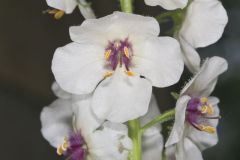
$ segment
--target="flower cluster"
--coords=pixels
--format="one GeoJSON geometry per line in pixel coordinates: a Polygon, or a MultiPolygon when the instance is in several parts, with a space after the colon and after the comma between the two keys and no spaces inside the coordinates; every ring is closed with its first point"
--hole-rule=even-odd
{"type": "Polygon", "coordinates": [[[201,151],[216,144],[218,140],[216,129],[219,117],[218,98],[210,96],[215,87],[219,75],[226,71],[228,66],[225,59],[218,57],[207,58],[202,64],[196,49],[200,47],[205,47],[217,41],[221,36],[227,21],[226,11],[218,0],[145,0],[146,4],[152,6],[159,5],[168,10],[172,10],[180,8],[181,22],[180,26],[175,29],[173,37],[161,37],[159,23],[155,18],[130,13],[118,12],[96,19],[90,7],[85,0],[47,0],[48,5],[56,9],[54,13],[57,18],[65,13],[70,14],[77,5],[86,20],[79,26],[70,26],[70,35],[72,42],[56,49],[52,63],[52,70],[56,80],[52,85],[52,89],[58,99],[48,106],[44,108],[41,114],[42,134],[57,151],[58,154],[72,160],[158,160],[164,157],[169,160],[183,160],[202,159],[201,151]],[[184,63],[195,76],[185,85],[178,95],[175,110],[166,114],[160,114],[156,99],[152,92],[152,87],[163,88],[178,83],[184,68],[184,63]],[[160,123],[175,118],[175,122],[165,144],[161,133],[162,127],[160,123]]]}

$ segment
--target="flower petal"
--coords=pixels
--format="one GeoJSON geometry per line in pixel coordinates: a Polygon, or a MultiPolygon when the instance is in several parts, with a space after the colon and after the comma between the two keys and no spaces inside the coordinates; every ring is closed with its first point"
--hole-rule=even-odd
{"type": "Polygon", "coordinates": [[[177,145],[176,158],[178,160],[203,160],[203,158],[201,152],[197,146],[190,140],[188,138],[184,138],[184,139],[180,141],[177,145]]]}
{"type": "Polygon", "coordinates": [[[201,151],[202,151],[213,146],[217,144],[218,140],[218,136],[217,133],[211,134],[201,131],[194,129],[196,128],[190,127],[189,126],[188,134],[187,132],[189,139],[190,139],[198,146],[201,151]]]}
{"type": "Polygon", "coordinates": [[[77,1],[75,0],[46,0],[46,1],[48,5],[49,6],[63,11],[67,13],[68,14],[72,13],[75,8],[77,5],[77,1]]]}
{"type": "MultiPolygon", "coordinates": [[[[142,159],[145,160],[151,159],[152,160],[160,160],[162,156],[163,142],[163,138],[161,134],[160,135],[161,128],[161,124],[158,124],[146,130],[143,135],[142,147],[143,151],[142,155],[142,159]]],[[[147,114],[141,117],[140,120],[142,126],[154,119],[155,117],[160,115],[160,113],[155,96],[152,94],[151,100],[149,106],[149,108],[147,114]]]]}
{"type": "Polygon", "coordinates": [[[213,57],[211,58],[206,60],[199,71],[193,78],[193,79],[186,84],[186,86],[182,89],[181,94],[186,94],[194,96],[209,96],[213,90],[215,86],[219,75],[226,71],[228,67],[227,61],[224,59],[220,57],[213,57]]]}
{"type": "Polygon", "coordinates": [[[182,57],[184,61],[185,64],[190,71],[190,72],[195,73],[197,73],[198,70],[199,72],[201,59],[200,57],[196,50],[185,40],[181,37],[179,37],[179,39],[181,47],[182,53],[182,57]]]}
{"type": "Polygon", "coordinates": [[[156,96],[155,98],[154,94],[152,94],[150,102],[149,107],[147,114],[141,117],[140,120],[142,125],[144,125],[149,122],[154,118],[155,118],[155,117],[160,115],[160,111],[157,103],[156,96]]]}
{"type": "Polygon", "coordinates": [[[142,151],[143,149],[142,158],[144,160],[161,160],[162,158],[163,143],[163,138],[160,132],[157,128],[150,128],[144,133],[142,143],[142,151]]]}
{"type": "Polygon", "coordinates": [[[100,127],[101,123],[103,123],[103,121],[99,120],[92,111],[91,108],[92,95],[87,95],[84,97],[74,97],[73,104],[72,103],[75,118],[74,119],[74,123],[76,127],[75,130],[77,131],[81,131],[82,136],[85,137],[92,133],[95,130],[99,127],[100,127]]]}
{"type": "MultiPolygon", "coordinates": [[[[157,103],[156,97],[152,94],[151,100],[150,101],[149,108],[147,114],[146,114],[140,118],[140,122],[142,126],[143,126],[148,123],[156,117],[160,115],[160,111],[157,103]]],[[[152,127],[153,128],[157,128],[159,134],[161,129],[161,124],[158,124],[152,127]]]]}
{"type": "Polygon", "coordinates": [[[185,125],[185,120],[186,110],[188,102],[191,98],[188,96],[183,96],[178,99],[176,106],[175,120],[174,125],[167,141],[165,145],[167,147],[177,143],[183,138],[183,136],[185,125]]]}
{"type": "Polygon", "coordinates": [[[86,140],[88,145],[90,156],[93,160],[126,160],[128,157],[129,152],[132,148],[132,142],[128,135],[127,127],[126,126],[122,124],[106,122],[103,126],[103,130],[97,130],[89,136],[87,140],[86,140]]]}
{"type": "Polygon", "coordinates": [[[168,37],[147,37],[143,42],[136,45],[138,46],[133,46],[134,53],[133,58],[133,67],[132,65],[133,71],[134,71],[145,77],[151,81],[153,86],[160,87],[166,87],[175,84],[179,80],[184,68],[183,61],[181,57],[179,44],[175,39],[168,37]]]}
{"type": "Polygon", "coordinates": [[[182,8],[182,9],[186,6],[188,1],[186,0],[145,0],[145,3],[150,6],[154,6],[158,5],[162,7],[167,10],[174,10],[178,8],[182,8]]]}
{"type": "Polygon", "coordinates": [[[113,122],[125,122],[139,117],[143,115],[147,112],[151,96],[152,88],[151,84],[145,79],[141,78],[137,75],[131,76],[127,76],[121,69],[117,69],[112,77],[107,78],[102,82],[99,85],[96,89],[93,96],[92,107],[93,112],[97,115],[97,117],[101,119],[105,119],[109,120],[113,122]]]}
{"type": "Polygon", "coordinates": [[[53,93],[54,91],[55,96],[59,97],[57,98],[66,99],[70,99],[72,95],[72,94],[69,93],[65,91],[61,88],[57,82],[53,82],[52,87],[51,86],[53,93]]]}
{"type": "Polygon", "coordinates": [[[187,13],[183,24],[180,30],[180,35],[184,37],[185,40],[189,43],[195,48],[201,47],[205,47],[209,45],[214,43],[221,37],[228,20],[227,14],[220,1],[216,0],[194,0],[189,6],[187,10],[187,13]]]}
{"type": "MultiPolygon", "coordinates": [[[[201,151],[202,151],[213,146],[217,144],[218,140],[218,137],[217,132],[213,134],[212,134],[205,132],[197,130],[194,128],[190,126],[186,128],[186,133],[190,140],[192,140],[198,147],[201,151]]],[[[219,116],[219,109],[217,105],[218,101],[219,102],[218,98],[214,97],[209,97],[209,102],[214,108],[214,117],[219,116]]],[[[217,127],[219,120],[217,119],[210,119],[209,121],[209,125],[215,128],[217,127]]]]}
{"type": "Polygon", "coordinates": [[[52,70],[57,81],[61,88],[62,88],[68,92],[75,94],[87,94],[93,91],[97,85],[103,78],[103,76],[106,70],[104,63],[104,49],[96,45],[86,44],[87,43],[81,44],[73,42],[63,47],[58,48],[55,53],[53,58],[52,65],[52,70]]]}
{"type": "Polygon", "coordinates": [[[47,107],[44,107],[41,113],[40,120],[41,118],[42,127],[41,132],[45,139],[48,140],[51,145],[57,148],[58,147],[63,143],[64,137],[69,135],[72,131],[72,114],[71,102],[67,100],[58,99],[55,101],[47,107]]]}
{"type": "Polygon", "coordinates": [[[160,33],[160,28],[158,22],[153,18],[134,14],[119,12],[115,12],[112,14],[101,18],[95,19],[88,19],[86,20],[79,26],[70,27],[70,34],[71,38],[73,41],[81,43],[86,41],[90,39],[95,42],[107,45],[107,44],[109,40],[120,39],[124,39],[128,37],[130,36],[128,35],[141,35],[146,34],[156,36],[160,33]]]}
{"type": "Polygon", "coordinates": [[[85,19],[91,19],[96,18],[96,17],[91,7],[90,6],[86,1],[87,0],[80,0],[81,5],[80,3],[78,6],[81,13],[85,19]]]}

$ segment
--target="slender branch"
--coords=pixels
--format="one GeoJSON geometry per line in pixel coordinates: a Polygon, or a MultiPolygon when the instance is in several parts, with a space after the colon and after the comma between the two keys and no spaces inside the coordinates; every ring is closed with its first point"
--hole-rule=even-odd
{"type": "Polygon", "coordinates": [[[153,119],[153,120],[148,123],[141,128],[142,133],[147,129],[159,123],[163,123],[170,120],[174,119],[175,114],[175,110],[173,109],[174,110],[170,110],[153,119]]]}

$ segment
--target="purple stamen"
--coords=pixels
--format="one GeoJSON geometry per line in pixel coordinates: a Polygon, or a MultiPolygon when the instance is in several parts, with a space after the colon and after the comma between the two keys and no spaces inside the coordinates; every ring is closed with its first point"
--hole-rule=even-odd
{"type": "Polygon", "coordinates": [[[106,60],[109,61],[110,67],[111,65],[112,70],[115,70],[117,68],[118,62],[121,68],[124,63],[124,65],[127,71],[129,71],[129,68],[131,63],[131,59],[133,55],[132,45],[131,44],[128,40],[128,38],[126,38],[126,39],[122,41],[123,40],[118,40],[110,41],[106,49],[106,51],[111,51],[111,53],[109,57],[110,58],[106,60]],[[129,57],[126,56],[124,50],[124,48],[127,49],[129,56],[129,57]]]}
{"type": "Polygon", "coordinates": [[[70,160],[85,160],[87,150],[86,150],[85,146],[85,142],[83,138],[80,133],[73,133],[69,136],[68,143],[68,147],[66,151],[64,152],[64,156],[65,156],[70,160]]]}
{"type": "Polygon", "coordinates": [[[206,113],[201,110],[203,106],[207,106],[210,105],[206,102],[201,101],[201,98],[197,97],[193,97],[189,100],[186,111],[186,121],[190,124],[195,128],[199,130],[201,130],[201,127],[198,127],[204,125],[201,123],[207,123],[207,120],[214,119],[219,119],[219,115],[218,117],[210,117],[209,118],[208,113],[206,113]]]}

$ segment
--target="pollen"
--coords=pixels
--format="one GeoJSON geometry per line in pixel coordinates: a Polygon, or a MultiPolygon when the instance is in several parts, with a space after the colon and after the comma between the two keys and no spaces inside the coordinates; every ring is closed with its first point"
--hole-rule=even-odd
{"type": "Polygon", "coordinates": [[[61,10],[53,9],[50,9],[43,11],[44,14],[47,13],[51,15],[54,15],[54,18],[58,20],[64,16],[65,12],[61,10]]]}
{"type": "Polygon", "coordinates": [[[58,11],[54,14],[54,18],[58,20],[62,18],[64,16],[65,12],[61,10],[58,11]]]}
{"type": "Polygon", "coordinates": [[[213,105],[205,105],[201,107],[201,112],[203,113],[207,113],[209,115],[213,115],[214,114],[214,110],[212,106],[213,105]]]}
{"type": "Polygon", "coordinates": [[[125,71],[125,73],[129,76],[134,76],[135,75],[134,72],[130,71],[125,71]]]}
{"type": "Polygon", "coordinates": [[[129,49],[125,46],[123,50],[124,50],[124,53],[127,58],[130,58],[129,53],[129,49]]]}
{"type": "Polygon", "coordinates": [[[107,50],[105,53],[105,59],[108,60],[109,60],[111,54],[111,50],[107,50]]]}
{"type": "Polygon", "coordinates": [[[113,75],[113,72],[109,71],[104,74],[104,78],[105,78],[109,77],[113,75]]]}
{"type": "Polygon", "coordinates": [[[208,102],[208,98],[207,97],[203,97],[200,99],[201,103],[207,103],[208,102]]]}
{"type": "Polygon", "coordinates": [[[57,150],[57,154],[59,155],[63,155],[63,154],[67,149],[69,145],[69,144],[68,140],[65,136],[63,144],[58,147],[57,150]]]}
{"type": "Polygon", "coordinates": [[[198,125],[200,126],[198,126],[201,131],[204,131],[208,133],[213,134],[217,131],[216,130],[214,127],[210,126],[198,125]]]}

